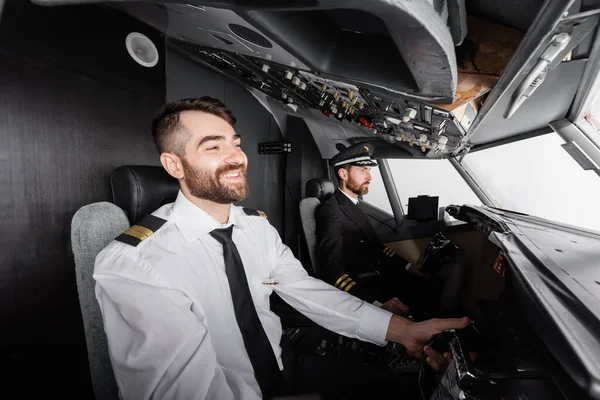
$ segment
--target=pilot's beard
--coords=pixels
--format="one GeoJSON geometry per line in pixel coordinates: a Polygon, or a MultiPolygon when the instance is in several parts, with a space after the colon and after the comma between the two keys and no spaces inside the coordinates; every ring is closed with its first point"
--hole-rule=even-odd
{"type": "Polygon", "coordinates": [[[364,181],[362,184],[354,180],[349,176],[348,178],[348,182],[346,183],[346,187],[351,191],[357,195],[363,195],[368,194],[369,189],[367,184],[364,181]]]}
{"type": "Polygon", "coordinates": [[[221,204],[228,204],[244,200],[248,195],[249,189],[245,178],[247,169],[246,165],[225,165],[221,166],[214,172],[204,169],[191,166],[185,159],[181,159],[185,176],[185,181],[191,195],[198,198],[221,204]],[[236,169],[240,169],[245,181],[239,183],[226,185],[222,184],[219,177],[228,172],[236,169]]]}

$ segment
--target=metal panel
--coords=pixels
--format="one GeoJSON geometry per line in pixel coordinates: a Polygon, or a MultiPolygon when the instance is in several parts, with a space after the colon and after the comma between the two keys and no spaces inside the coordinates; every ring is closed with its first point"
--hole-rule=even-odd
{"type": "MultiPolygon", "coordinates": [[[[576,126],[566,119],[561,119],[563,120],[552,122],[549,126],[567,142],[575,142],[579,148],[591,161],[597,165],[600,165],[600,150],[597,145],[593,142],[584,134],[576,126]]],[[[600,170],[593,168],[597,172],[600,176],[600,170]]]]}
{"type": "Polygon", "coordinates": [[[476,146],[500,140],[544,128],[549,122],[563,119],[569,111],[574,96],[577,90],[586,65],[586,59],[560,63],[554,70],[548,72],[545,81],[515,113],[510,119],[503,119],[504,111],[510,100],[510,95],[504,96],[498,100],[494,107],[480,123],[476,129],[478,133],[471,137],[471,143],[476,146]]]}
{"type": "MultiPolygon", "coordinates": [[[[515,83],[521,75],[524,68],[532,68],[542,50],[550,40],[553,30],[574,1],[570,1],[546,1],[542,7],[532,25],[523,39],[502,76],[490,93],[470,128],[463,146],[467,146],[468,139],[480,144],[493,141],[508,136],[508,132],[492,134],[492,138],[488,137],[488,129],[491,125],[481,126],[488,118],[488,114],[493,114],[500,117],[509,102],[506,98],[503,108],[499,103],[506,94],[512,93],[511,89],[516,87],[515,83]],[[477,135],[481,134],[483,137],[472,140],[477,135]]],[[[460,148],[455,151],[455,155],[459,154],[462,149],[460,148]]],[[[501,123],[506,124],[506,120],[502,119],[501,123]]],[[[545,81],[544,85],[549,84],[545,81]]]]}
{"type": "Polygon", "coordinates": [[[510,118],[523,102],[527,100],[538,87],[543,84],[547,71],[554,69],[569,53],[576,46],[596,28],[599,18],[598,11],[596,10],[561,19],[554,31],[555,33],[549,44],[544,49],[534,65],[513,92],[510,102],[504,113],[505,118],[510,118]]]}
{"type": "Polygon", "coordinates": [[[547,134],[554,132],[549,126],[545,126],[544,128],[530,132],[525,133],[513,136],[496,141],[487,143],[482,145],[477,145],[470,148],[469,154],[479,151],[485,150],[490,148],[507,144],[515,142],[522,140],[528,139],[547,134]]]}
{"type": "Polygon", "coordinates": [[[585,170],[597,170],[598,166],[590,160],[587,156],[575,142],[571,141],[563,144],[562,146],[573,159],[585,170]]]}

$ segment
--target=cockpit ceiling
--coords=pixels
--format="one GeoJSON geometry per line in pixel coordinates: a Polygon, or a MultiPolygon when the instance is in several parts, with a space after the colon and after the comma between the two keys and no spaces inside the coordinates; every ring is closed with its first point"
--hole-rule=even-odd
{"type": "MultiPolygon", "coordinates": [[[[545,4],[544,0],[515,1],[479,0],[437,0],[405,2],[392,2],[380,0],[299,0],[291,3],[273,0],[228,1],[188,0],[189,5],[171,1],[140,2],[127,0],[107,3],[163,31],[171,48],[285,104],[291,115],[301,108],[317,110],[338,124],[351,125],[363,131],[366,138],[376,136],[390,143],[410,150],[416,157],[435,158],[456,155],[471,144],[481,144],[524,133],[524,129],[546,125],[558,116],[565,117],[580,78],[575,73],[568,91],[561,93],[560,107],[546,108],[538,104],[539,113],[528,114],[528,124],[503,123],[500,106],[490,110],[488,117],[499,114],[491,129],[478,129],[477,136],[472,136],[470,129],[488,95],[502,76],[531,24],[545,4]]],[[[34,0],[38,3],[49,3],[54,0],[34,0]]],[[[579,12],[580,0],[574,6],[579,12]]],[[[64,3],[76,0],[55,0],[64,3]]],[[[539,101],[532,97],[527,103],[539,101]]]]}

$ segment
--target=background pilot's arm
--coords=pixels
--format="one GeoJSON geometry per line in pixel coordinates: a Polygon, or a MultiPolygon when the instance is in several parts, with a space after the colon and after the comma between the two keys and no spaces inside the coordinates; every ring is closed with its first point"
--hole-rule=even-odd
{"type": "Polygon", "coordinates": [[[379,257],[380,263],[390,268],[401,268],[407,271],[410,271],[412,266],[413,267],[418,265],[408,261],[399,254],[393,249],[383,244],[380,244],[379,249],[380,252],[379,257]]]}

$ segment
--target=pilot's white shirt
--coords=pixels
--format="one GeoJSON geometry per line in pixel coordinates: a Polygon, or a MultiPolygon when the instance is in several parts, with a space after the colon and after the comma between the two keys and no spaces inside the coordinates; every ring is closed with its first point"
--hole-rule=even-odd
{"type": "Polygon", "coordinates": [[[269,296],[274,290],[293,307],[322,326],[346,336],[384,345],[391,313],[360,300],[321,281],[309,276],[287,246],[283,244],[277,231],[265,218],[247,215],[242,208],[232,205],[228,223],[223,225],[194,205],[180,192],[175,202],[162,207],[152,214],[167,221],[161,228],[135,247],[115,240],[98,254],[95,266],[96,294],[102,313],[114,372],[123,399],[259,399],[260,391],[237,324],[225,270],[221,246],[209,233],[215,229],[234,225],[233,238],[244,264],[252,296],[259,316],[282,369],[280,341],[282,333],[279,317],[269,310],[269,296]]]}

